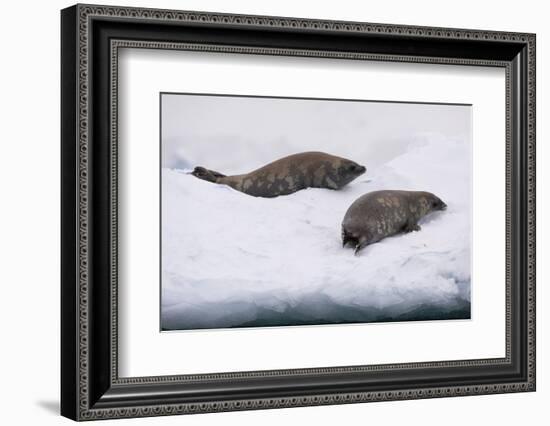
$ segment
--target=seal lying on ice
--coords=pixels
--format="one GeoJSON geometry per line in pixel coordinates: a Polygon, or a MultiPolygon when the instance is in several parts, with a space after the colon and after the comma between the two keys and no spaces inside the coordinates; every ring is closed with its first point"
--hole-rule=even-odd
{"type": "Polygon", "coordinates": [[[234,189],[255,197],[265,197],[270,198],[282,195],[288,195],[306,188],[317,188],[340,189],[367,171],[365,167],[347,159],[321,152],[305,152],[288,156],[277,160],[249,173],[229,176],[201,167],[196,167],[192,173],[196,177],[211,182],[228,185],[234,189]]]}
{"type": "Polygon", "coordinates": [[[442,200],[432,193],[420,191],[382,190],[365,194],[352,203],[345,214],[342,224],[342,238],[344,248],[349,242],[354,246],[356,254],[367,245],[375,243],[386,237],[400,233],[421,230],[418,221],[422,218],[433,211],[445,210],[447,206],[442,200]]]}

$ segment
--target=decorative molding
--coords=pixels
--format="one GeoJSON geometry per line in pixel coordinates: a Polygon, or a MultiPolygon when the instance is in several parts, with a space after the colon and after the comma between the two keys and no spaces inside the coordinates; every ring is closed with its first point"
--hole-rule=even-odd
{"type": "Polygon", "coordinates": [[[236,26],[268,28],[286,28],[321,31],[382,34],[400,36],[404,35],[417,37],[496,41],[505,41],[522,43],[529,42],[534,42],[535,35],[527,33],[508,32],[452,28],[415,26],[345,21],[322,20],[254,15],[227,14],[204,12],[125,7],[88,5],[80,5],[79,16],[90,16],[141,19],[148,21],[172,21],[185,23],[206,24],[219,24],[236,26]]]}
{"type": "Polygon", "coordinates": [[[79,6],[78,13],[78,75],[77,79],[78,95],[78,150],[77,173],[79,183],[78,200],[78,219],[77,223],[78,235],[78,304],[77,308],[78,322],[78,354],[79,362],[77,367],[78,387],[78,410],[79,417],[89,413],[88,395],[89,391],[87,378],[89,365],[88,350],[89,339],[88,330],[88,279],[89,275],[88,252],[89,214],[88,203],[89,199],[88,140],[88,99],[89,95],[88,76],[88,15],[83,8],[79,6]]]}
{"type": "Polygon", "coordinates": [[[168,404],[160,406],[147,406],[136,408],[98,409],[90,410],[82,413],[82,420],[91,420],[106,419],[115,417],[120,418],[206,413],[232,411],[269,409],[357,403],[420,399],[507,393],[530,390],[526,383],[513,383],[509,384],[501,384],[474,386],[456,386],[444,388],[408,389],[392,391],[344,393],[297,397],[268,398],[241,400],[231,400],[215,402],[182,404],[168,404]]]}
{"type": "Polygon", "coordinates": [[[536,291],[535,287],[536,281],[536,230],[535,226],[536,220],[536,181],[535,177],[536,173],[536,36],[532,34],[527,37],[528,81],[528,115],[527,119],[528,125],[527,132],[528,136],[527,151],[528,177],[527,188],[527,201],[528,205],[527,220],[528,241],[527,254],[527,274],[528,298],[527,302],[528,310],[528,322],[527,326],[528,332],[527,342],[528,346],[528,378],[530,389],[535,390],[536,370],[536,347],[535,343],[536,335],[536,324],[535,320],[536,312],[536,291]]]}

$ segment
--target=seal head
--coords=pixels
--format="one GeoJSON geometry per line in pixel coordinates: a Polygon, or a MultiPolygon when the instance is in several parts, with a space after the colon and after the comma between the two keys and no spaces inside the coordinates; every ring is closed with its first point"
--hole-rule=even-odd
{"type": "Polygon", "coordinates": [[[337,182],[335,189],[339,189],[348,184],[366,172],[366,167],[358,164],[352,160],[342,159],[341,163],[337,169],[337,175],[335,178],[335,182],[337,182]]]}

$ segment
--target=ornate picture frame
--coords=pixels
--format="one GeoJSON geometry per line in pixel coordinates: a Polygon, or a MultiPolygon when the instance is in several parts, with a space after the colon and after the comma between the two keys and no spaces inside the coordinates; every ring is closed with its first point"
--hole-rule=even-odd
{"type": "Polygon", "coordinates": [[[62,90],[61,151],[62,233],[61,326],[61,414],[74,420],[85,420],[335,404],[530,391],[535,391],[535,35],[533,34],[257,16],[86,5],[76,5],[61,11],[62,90]],[[180,50],[335,59],[497,67],[506,70],[506,230],[506,326],[505,356],[501,358],[466,359],[392,364],[352,365],[328,365],[322,368],[309,368],[137,377],[119,377],[118,280],[118,203],[119,199],[117,127],[118,107],[118,53],[121,48],[180,50]]]}

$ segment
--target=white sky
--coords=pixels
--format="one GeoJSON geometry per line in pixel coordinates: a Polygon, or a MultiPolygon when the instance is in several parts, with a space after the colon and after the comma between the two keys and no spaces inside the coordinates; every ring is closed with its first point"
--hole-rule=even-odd
{"type": "Polygon", "coordinates": [[[162,167],[190,168],[199,165],[227,174],[247,172],[286,155],[306,151],[322,151],[354,160],[372,170],[405,151],[409,143],[433,137],[440,138],[443,143],[449,140],[460,140],[470,143],[472,125],[471,107],[459,105],[391,103],[385,102],[283,99],[224,96],[202,96],[183,94],[162,94],[162,167]]]}

